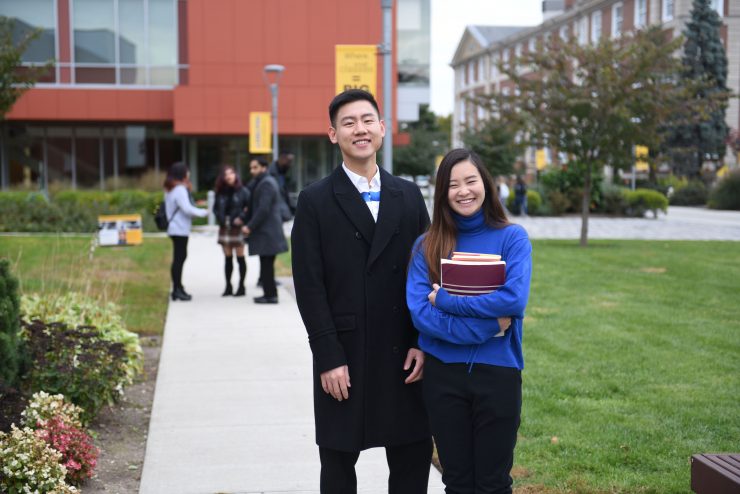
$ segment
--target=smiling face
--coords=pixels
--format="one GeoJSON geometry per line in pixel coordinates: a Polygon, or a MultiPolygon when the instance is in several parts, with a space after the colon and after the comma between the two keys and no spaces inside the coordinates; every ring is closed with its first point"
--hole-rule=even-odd
{"type": "Polygon", "coordinates": [[[363,100],[359,100],[347,104],[338,109],[335,125],[330,128],[328,134],[331,142],[339,146],[346,164],[359,166],[374,165],[377,151],[382,144],[382,140],[385,134],[385,128],[376,111],[370,102],[363,100]]]}
{"type": "Polygon", "coordinates": [[[485,189],[483,181],[479,172],[476,166],[468,160],[457,163],[453,166],[450,172],[450,179],[448,191],[448,202],[452,210],[456,213],[462,216],[470,216],[478,212],[481,208],[485,199],[485,189]]]}

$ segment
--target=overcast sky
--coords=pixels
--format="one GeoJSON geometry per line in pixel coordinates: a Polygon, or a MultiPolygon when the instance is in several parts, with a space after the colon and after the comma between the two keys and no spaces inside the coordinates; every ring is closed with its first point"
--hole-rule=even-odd
{"type": "Polygon", "coordinates": [[[542,21],[541,0],[431,0],[431,110],[440,115],[452,114],[454,99],[453,71],[449,64],[467,25],[498,25],[525,26],[538,24],[542,21]]]}

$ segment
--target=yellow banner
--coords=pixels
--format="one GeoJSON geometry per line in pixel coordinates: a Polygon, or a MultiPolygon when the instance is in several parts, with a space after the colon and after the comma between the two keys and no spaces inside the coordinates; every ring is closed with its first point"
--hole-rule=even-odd
{"type": "Polygon", "coordinates": [[[649,155],[649,150],[647,146],[635,145],[635,167],[636,171],[643,172],[649,171],[649,165],[647,159],[649,155]]]}
{"type": "Polygon", "coordinates": [[[268,154],[272,152],[271,137],[272,130],[271,127],[271,112],[250,112],[249,148],[249,152],[256,154],[268,154]]]}
{"type": "Polygon", "coordinates": [[[100,246],[133,245],[137,245],[141,244],[143,240],[142,233],[142,222],[141,215],[137,214],[131,214],[129,215],[104,215],[98,216],[98,242],[100,246]]]}
{"type": "Polygon", "coordinates": [[[376,96],[377,70],[377,47],[374,45],[335,45],[335,60],[336,92],[337,94],[349,89],[362,89],[376,96]]]}
{"type": "Polygon", "coordinates": [[[538,149],[535,154],[535,158],[536,166],[537,170],[543,170],[546,166],[546,154],[544,149],[538,149]]]}

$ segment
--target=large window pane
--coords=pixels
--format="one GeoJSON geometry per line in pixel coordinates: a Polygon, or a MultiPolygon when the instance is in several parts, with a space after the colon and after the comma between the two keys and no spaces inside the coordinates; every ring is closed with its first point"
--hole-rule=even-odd
{"type": "Polygon", "coordinates": [[[23,62],[37,62],[42,63],[55,58],[55,36],[56,30],[54,12],[54,0],[0,0],[0,15],[8,17],[14,21],[13,41],[17,44],[21,40],[25,38],[27,34],[36,29],[41,29],[40,36],[30,43],[22,58],[23,62]]]}
{"type": "Polygon", "coordinates": [[[149,65],[169,65],[173,66],[177,64],[177,30],[176,13],[174,0],[149,0],[149,65]]]}
{"type": "Polygon", "coordinates": [[[75,63],[99,63],[112,64],[116,62],[115,51],[115,34],[113,0],[73,0],[73,14],[75,57],[75,63]]]}
{"type": "Polygon", "coordinates": [[[146,27],[143,21],[145,17],[144,0],[118,0],[119,14],[119,63],[143,65],[147,64],[146,55],[146,27]]]}
{"type": "Polygon", "coordinates": [[[399,0],[397,15],[398,31],[397,46],[398,80],[400,85],[429,85],[430,55],[430,15],[429,0],[399,0]]]}

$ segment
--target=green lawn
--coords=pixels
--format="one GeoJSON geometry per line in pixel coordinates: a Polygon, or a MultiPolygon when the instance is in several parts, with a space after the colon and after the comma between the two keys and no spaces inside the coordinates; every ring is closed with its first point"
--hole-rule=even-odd
{"type": "Polygon", "coordinates": [[[0,236],[0,256],[10,258],[14,273],[20,282],[22,293],[63,293],[67,291],[79,291],[104,301],[112,301],[119,304],[128,329],[141,334],[162,334],[167,307],[171,246],[168,238],[146,238],[141,246],[123,247],[98,247],[91,252],[91,237],[65,237],[49,235],[26,237],[10,237],[0,236]]]}
{"type": "Polygon", "coordinates": [[[525,359],[523,416],[516,456],[518,484],[535,484],[569,492],[593,492],[656,493],[689,492],[690,456],[693,452],[740,452],[740,244],[730,242],[594,241],[584,250],[573,241],[534,241],[534,272],[524,336],[525,359]]]}

